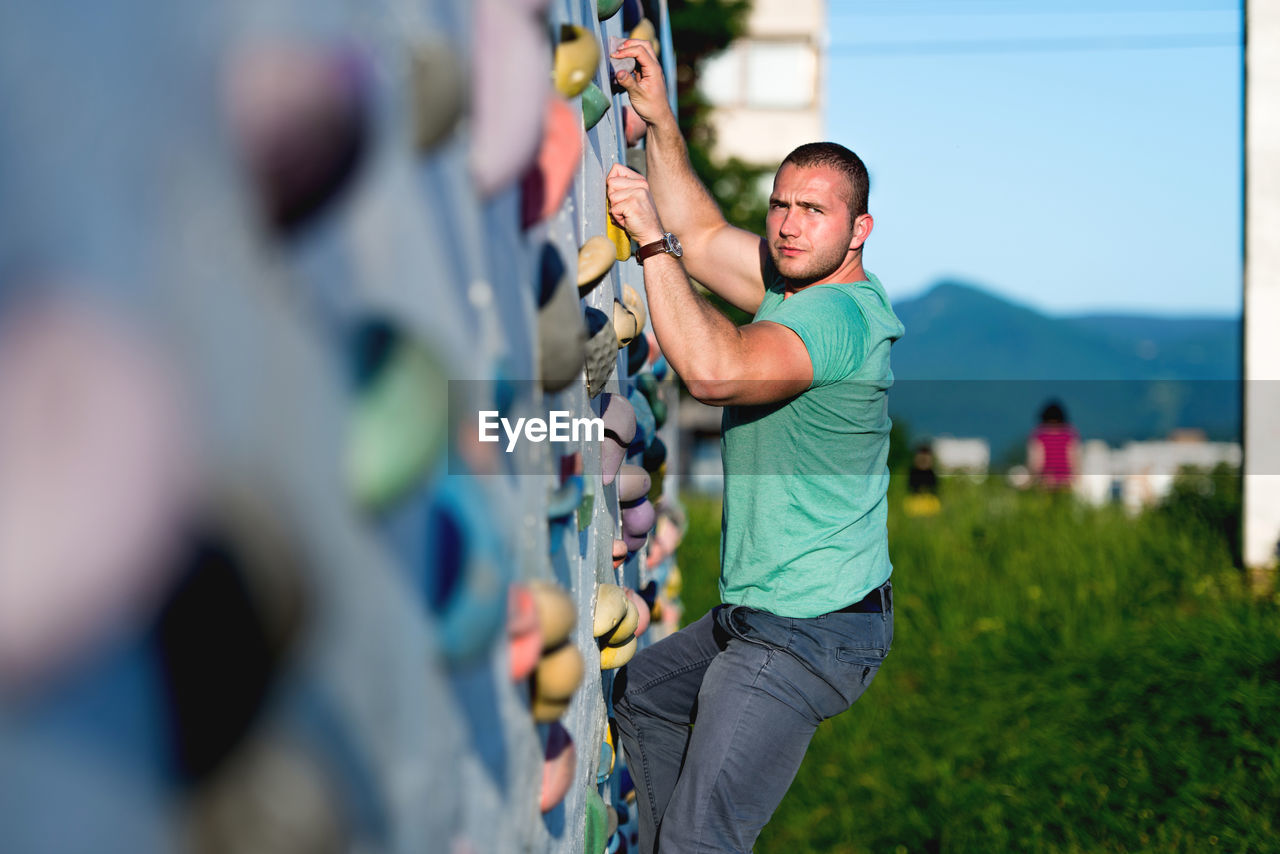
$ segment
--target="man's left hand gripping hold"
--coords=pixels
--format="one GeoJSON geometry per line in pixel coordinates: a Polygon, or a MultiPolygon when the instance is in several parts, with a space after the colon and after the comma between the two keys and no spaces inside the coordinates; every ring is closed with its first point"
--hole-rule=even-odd
{"type": "MultiPolygon", "coordinates": [[[[643,261],[649,314],[663,354],[695,398],[712,405],[740,405],[761,404],[787,399],[808,390],[813,378],[813,365],[804,343],[794,331],[780,324],[762,320],[738,328],[696,290],[678,258],[661,252],[643,261]]],[[[646,180],[641,174],[616,163],[606,179],[612,218],[641,246],[661,240],[665,233],[646,180]]]]}

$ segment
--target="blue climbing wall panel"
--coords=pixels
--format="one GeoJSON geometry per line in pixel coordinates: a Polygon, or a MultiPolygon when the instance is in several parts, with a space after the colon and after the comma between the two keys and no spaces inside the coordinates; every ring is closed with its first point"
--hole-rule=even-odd
{"type": "Polygon", "coordinates": [[[597,276],[587,276],[590,238],[608,235],[604,176],[616,162],[644,163],[625,135],[626,95],[610,87],[608,43],[650,25],[670,81],[674,79],[665,0],[238,0],[202,5],[44,0],[0,7],[0,517],[0,851],[619,852],[635,845],[625,758],[613,755],[608,720],[613,669],[600,669],[672,630],[680,617],[675,549],[682,523],[670,468],[676,383],[643,323],[643,273],[623,242],[597,276]],[[543,419],[553,410],[606,419],[610,434],[561,442],[480,442],[478,413],[543,419]],[[634,632],[601,615],[609,586],[622,588],[634,632]],[[565,637],[550,638],[546,610],[572,604],[565,637]],[[570,778],[557,777],[557,757],[572,757],[570,778]]]}

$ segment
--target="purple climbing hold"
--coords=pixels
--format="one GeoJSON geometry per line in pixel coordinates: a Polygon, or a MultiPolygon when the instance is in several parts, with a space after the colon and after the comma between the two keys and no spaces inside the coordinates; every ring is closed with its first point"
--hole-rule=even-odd
{"type": "Polygon", "coordinates": [[[309,221],[349,184],[368,142],[368,76],[361,57],[348,49],[295,44],[262,44],[244,48],[231,59],[226,80],[227,108],[233,134],[266,221],[279,232],[290,232],[309,221]]]}

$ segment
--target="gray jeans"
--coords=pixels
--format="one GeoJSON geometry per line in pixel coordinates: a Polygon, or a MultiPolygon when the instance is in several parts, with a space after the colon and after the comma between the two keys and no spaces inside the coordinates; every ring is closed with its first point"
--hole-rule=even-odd
{"type": "Polygon", "coordinates": [[[637,791],[641,853],[748,852],[792,783],[818,723],[849,708],[868,687],[889,649],[893,633],[892,586],[887,582],[878,591],[880,613],[837,612],[813,618],[789,618],[742,606],[723,605],[684,629],[640,652],[619,674],[614,687],[614,708],[627,760],[637,791]]]}

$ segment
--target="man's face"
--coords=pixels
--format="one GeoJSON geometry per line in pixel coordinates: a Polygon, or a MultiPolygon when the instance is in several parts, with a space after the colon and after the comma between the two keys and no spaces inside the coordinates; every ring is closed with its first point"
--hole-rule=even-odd
{"type": "Polygon", "coordinates": [[[835,273],[849,258],[854,232],[850,214],[848,181],[841,173],[828,167],[801,168],[787,162],[777,173],[766,219],[766,236],[774,264],[785,278],[804,283],[817,282],[835,273]]]}

